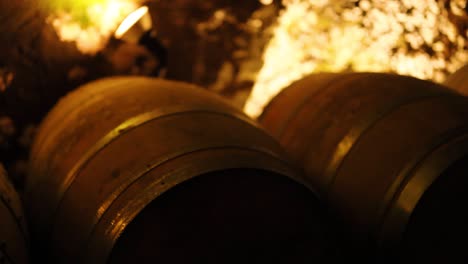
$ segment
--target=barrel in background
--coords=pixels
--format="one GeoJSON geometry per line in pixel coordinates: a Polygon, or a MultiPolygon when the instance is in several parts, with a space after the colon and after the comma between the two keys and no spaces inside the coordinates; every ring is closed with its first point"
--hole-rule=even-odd
{"type": "Polygon", "coordinates": [[[24,264],[29,263],[28,240],[25,217],[22,210],[22,206],[20,198],[10,182],[2,165],[0,165],[0,263],[11,263],[24,264]]]}
{"type": "Polygon", "coordinates": [[[29,214],[33,240],[41,251],[48,252],[48,258],[59,263],[120,263],[125,262],[154,263],[160,260],[172,263],[228,263],[250,259],[283,260],[295,259],[305,262],[312,260],[333,261],[335,246],[330,239],[327,218],[315,194],[302,185],[297,172],[291,168],[278,143],[244,115],[218,97],[191,85],[168,81],[138,77],[121,77],[101,80],[87,84],[63,98],[46,117],[40,128],[31,152],[30,174],[26,182],[26,206],[29,214]]]}
{"type": "Polygon", "coordinates": [[[466,248],[467,227],[466,192],[468,186],[465,172],[468,165],[465,161],[468,153],[468,103],[467,99],[439,85],[409,77],[379,73],[358,73],[336,74],[323,73],[311,75],[292,84],[272,100],[260,118],[260,122],[278,139],[299,166],[303,167],[307,174],[309,185],[316,189],[343,221],[358,246],[356,252],[364,256],[376,257],[375,252],[386,261],[392,262],[394,257],[417,260],[453,259],[468,262],[467,252],[455,249],[466,248]],[[421,243],[428,237],[433,236],[432,243],[421,243]]]}

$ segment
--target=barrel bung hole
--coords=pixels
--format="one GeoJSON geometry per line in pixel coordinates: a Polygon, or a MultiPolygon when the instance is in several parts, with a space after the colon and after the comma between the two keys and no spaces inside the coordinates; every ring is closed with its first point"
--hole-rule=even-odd
{"type": "Polygon", "coordinates": [[[314,263],[321,258],[330,259],[330,253],[326,250],[328,243],[328,223],[324,216],[324,210],[310,190],[286,177],[270,172],[251,169],[231,169],[204,174],[174,187],[150,203],[128,226],[115,245],[109,263],[291,263],[314,263]]]}

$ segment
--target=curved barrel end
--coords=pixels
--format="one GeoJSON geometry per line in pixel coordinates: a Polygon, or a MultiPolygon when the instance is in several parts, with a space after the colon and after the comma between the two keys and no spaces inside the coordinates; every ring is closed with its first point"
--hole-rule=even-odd
{"type": "Polygon", "coordinates": [[[303,186],[281,175],[266,171],[250,169],[231,169],[210,173],[194,178],[175,187],[147,206],[127,227],[113,248],[109,263],[151,263],[156,262],[173,263],[314,263],[319,260],[323,263],[333,263],[336,246],[332,242],[328,220],[324,216],[324,209],[315,196],[303,186]]]}

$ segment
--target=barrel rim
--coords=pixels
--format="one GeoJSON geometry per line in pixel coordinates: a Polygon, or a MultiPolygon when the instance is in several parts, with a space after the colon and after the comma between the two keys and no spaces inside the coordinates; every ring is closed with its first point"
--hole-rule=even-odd
{"type": "Polygon", "coordinates": [[[447,169],[456,162],[464,157],[468,156],[468,124],[441,137],[424,156],[419,158],[416,164],[412,163],[413,167],[407,169],[402,171],[399,176],[402,180],[399,185],[399,189],[394,194],[390,202],[381,219],[382,223],[377,231],[379,249],[385,254],[393,254],[390,252],[386,252],[387,249],[393,247],[399,243],[403,237],[407,225],[416,206],[425,193],[431,186],[441,175],[447,169]]]}
{"type": "MultiPolygon", "coordinates": [[[[165,118],[170,116],[197,112],[220,115],[235,119],[247,123],[256,127],[258,126],[254,121],[249,119],[247,116],[236,113],[221,112],[215,108],[195,106],[176,105],[178,106],[163,108],[156,108],[151,111],[146,112],[130,118],[121,123],[94,144],[75,164],[67,174],[61,183],[54,196],[57,203],[54,207],[52,216],[50,218],[55,220],[59,208],[66,193],[70,188],[77,176],[90,160],[103,149],[124,134],[147,123],[161,118],[165,118]]],[[[30,189],[34,189],[33,185],[30,189]]],[[[50,238],[50,231],[48,231],[49,235],[50,238]]]]}
{"type": "MultiPolygon", "coordinates": [[[[256,169],[264,171],[283,175],[297,184],[301,185],[309,190],[309,187],[298,179],[294,168],[291,168],[287,162],[278,158],[277,156],[271,155],[260,150],[236,146],[228,148],[223,147],[222,150],[255,152],[263,154],[268,159],[275,159],[282,166],[269,167],[256,163],[249,159],[241,156],[243,159],[228,160],[215,164],[215,166],[207,166],[204,164],[192,164],[187,173],[187,168],[180,169],[167,175],[160,177],[143,191],[141,191],[139,196],[134,197],[114,215],[119,219],[112,218],[112,222],[121,224],[119,230],[119,225],[115,225],[106,228],[105,233],[111,238],[100,239],[95,235],[100,221],[105,219],[104,215],[93,228],[93,233],[89,236],[83,256],[83,260],[89,261],[98,259],[104,261],[109,257],[114,247],[120,236],[124,233],[125,229],[145,207],[176,185],[182,184],[191,179],[204,175],[204,174],[229,169],[256,169]],[[174,185],[165,185],[163,191],[157,189],[169,178],[178,179],[174,185]],[[91,245],[96,246],[96,243],[105,248],[101,250],[90,250],[91,245]],[[239,166],[238,162],[249,164],[249,166],[239,166]],[[148,192],[153,194],[148,196],[148,192]]],[[[312,192],[312,195],[319,199],[316,193],[312,192]]],[[[201,151],[214,150],[212,149],[199,150],[201,151]]]]}

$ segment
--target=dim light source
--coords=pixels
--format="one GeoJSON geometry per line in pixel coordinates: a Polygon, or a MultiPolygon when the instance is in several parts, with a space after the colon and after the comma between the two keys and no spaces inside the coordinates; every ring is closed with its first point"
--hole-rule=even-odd
{"type": "Polygon", "coordinates": [[[164,76],[167,63],[167,53],[166,49],[158,39],[156,30],[152,26],[152,21],[148,6],[143,5],[128,15],[120,24],[117,28],[114,34],[114,38],[129,43],[140,45],[144,47],[158,59],[159,63],[153,74],[160,77],[164,76]]]}
{"type": "Polygon", "coordinates": [[[130,42],[134,43],[138,43],[139,40],[144,33],[152,29],[152,23],[151,18],[149,14],[149,10],[147,6],[142,6],[128,15],[121,23],[115,32],[114,37],[117,39],[121,39],[130,42]]]}

